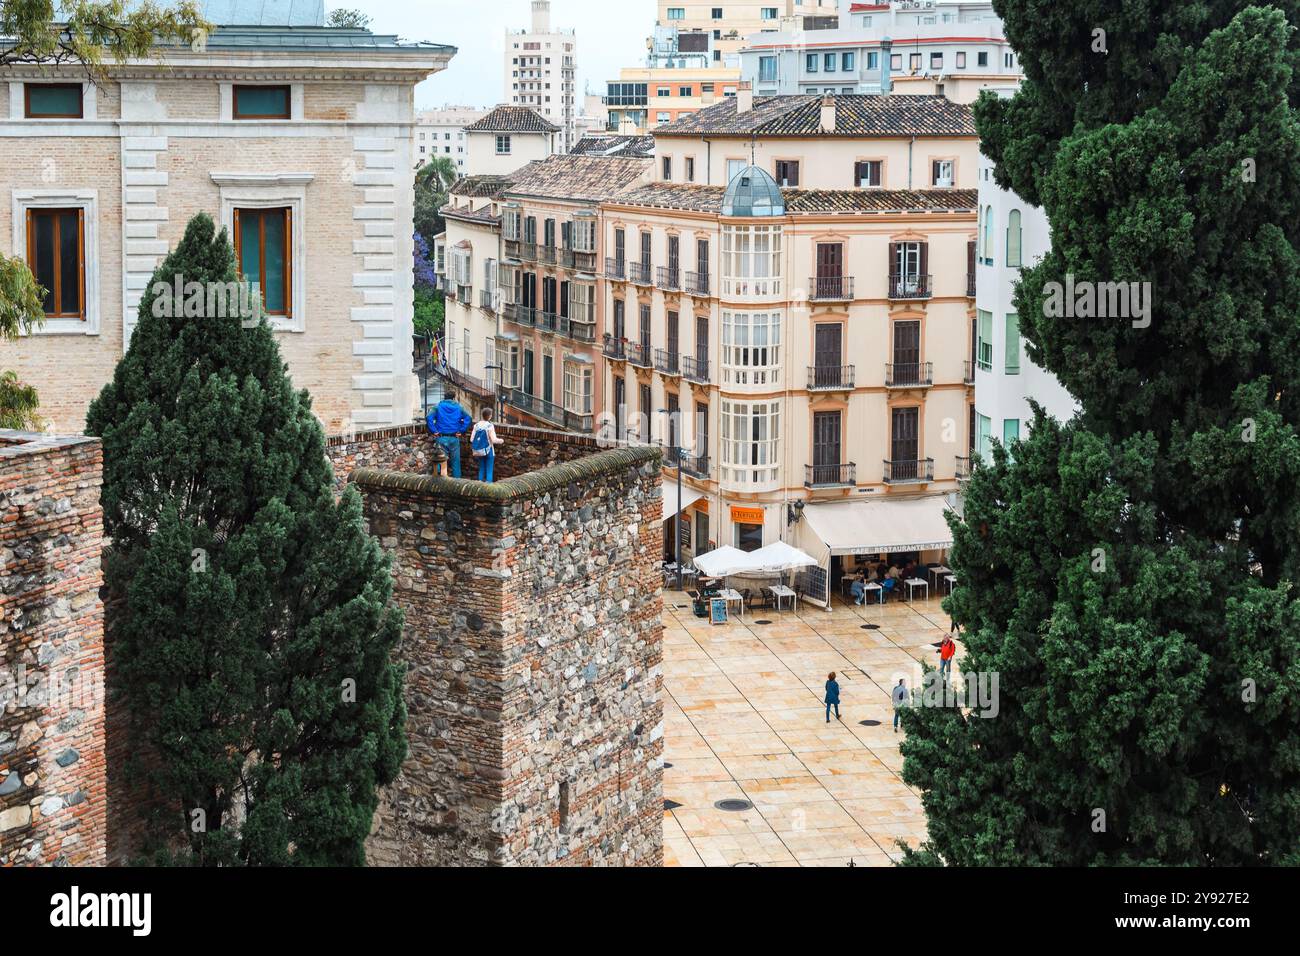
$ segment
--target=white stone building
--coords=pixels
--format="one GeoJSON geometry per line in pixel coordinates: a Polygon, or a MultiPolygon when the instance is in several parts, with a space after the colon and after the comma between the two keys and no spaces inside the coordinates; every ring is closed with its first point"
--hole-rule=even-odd
{"type": "Polygon", "coordinates": [[[532,22],[529,30],[507,30],[505,40],[504,73],[505,102],[528,107],[538,112],[561,129],[556,152],[567,152],[576,141],[575,120],[579,111],[578,94],[576,87],[576,31],[551,28],[551,0],[531,0],[532,22]]]}
{"type": "Polygon", "coordinates": [[[539,112],[527,107],[503,105],[495,108],[482,118],[466,127],[468,167],[472,175],[503,176],[530,162],[543,160],[556,153],[566,151],[559,148],[560,128],[543,117],[539,112]]]}
{"type": "Polygon", "coordinates": [[[474,171],[468,167],[468,136],[466,128],[486,116],[489,111],[472,107],[447,105],[439,109],[424,110],[417,113],[413,155],[416,168],[437,157],[444,157],[452,160],[459,175],[469,175],[474,171]]]}

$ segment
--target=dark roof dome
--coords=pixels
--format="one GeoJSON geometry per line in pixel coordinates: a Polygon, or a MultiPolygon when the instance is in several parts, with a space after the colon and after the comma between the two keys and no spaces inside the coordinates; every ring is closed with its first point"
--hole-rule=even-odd
{"type": "Polygon", "coordinates": [[[780,188],[771,175],[759,167],[752,165],[736,174],[724,192],[721,215],[731,217],[777,217],[785,215],[785,205],[780,188]]]}

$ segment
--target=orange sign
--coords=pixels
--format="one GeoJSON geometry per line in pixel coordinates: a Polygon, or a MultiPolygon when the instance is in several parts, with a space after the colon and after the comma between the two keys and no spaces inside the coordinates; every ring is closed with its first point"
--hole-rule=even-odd
{"type": "Polygon", "coordinates": [[[731,519],[733,523],[754,524],[763,524],[763,509],[759,508],[742,508],[733,506],[731,509],[731,519]]]}

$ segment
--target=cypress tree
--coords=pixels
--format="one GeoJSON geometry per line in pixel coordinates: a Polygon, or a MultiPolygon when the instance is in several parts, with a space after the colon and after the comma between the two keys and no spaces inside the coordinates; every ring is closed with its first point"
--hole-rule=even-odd
{"type": "Polygon", "coordinates": [[[962,669],[1000,676],[997,717],[949,708],[919,708],[905,715],[904,779],[922,790],[930,837],[912,863],[1089,865],[1096,864],[1250,865],[1300,863],[1300,621],[1293,584],[1300,575],[1300,128],[1296,120],[1296,3],[1261,8],[1223,1],[1134,5],[1095,0],[1045,9],[1033,0],[996,3],[1028,79],[1014,98],[979,102],[976,122],[1001,184],[1045,208],[1052,227],[1052,250],[1022,274],[1015,300],[1030,357],[1055,374],[1079,401],[1081,413],[1069,423],[1055,422],[1037,410],[1030,435],[974,471],[951,556],[962,584],[949,603],[969,650],[962,669]],[[1150,283],[1149,315],[1066,315],[1052,295],[1064,286],[1113,282],[1150,283]]]}
{"type": "Polygon", "coordinates": [[[401,672],[389,657],[401,630],[400,612],[388,607],[392,588],[387,557],[365,531],[358,496],[351,488],[336,503],[323,434],[305,391],[295,392],[259,302],[250,320],[206,295],[175,300],[174,289],[228,288],[239,280],[229,240],[201,213],[157,270],[142,300],[131,345],[88,413],[88,431],[104,439],[104,524],[111,541],[104,572],[114,611],[115,692],[123,695],[147,761],[140,761],[164,800],[156,858],[206,865],[360,864],[380,786],[394,779],[405,753],[401,672]]]}

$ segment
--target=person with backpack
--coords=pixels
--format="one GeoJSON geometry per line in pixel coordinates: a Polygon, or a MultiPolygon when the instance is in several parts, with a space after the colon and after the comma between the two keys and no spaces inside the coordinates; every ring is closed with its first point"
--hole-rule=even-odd
{"type": "Polygon", "coordinates": [[[472,419],[456,400],[454,392],[448,391],[442,400],[428,416],[426,423],[430,433],[447,454],[450,477],[461,478],[461,447],[460,437],[472,426],[472,419]]]}
{"type": "Polygon", "coordinates": [[[955,655],[956,647],[955,643],[952,638],[951,634],[945,634],[939,649],[940,662],[939,671],[941,678],[950,680],[951,664],[952,660],[955,655]]]}
{"type": "Polygon", "coordinates": [[[471,450],[478,463],[478,480],[487,483],[492,483],[494,479],[495,446],[503,444],[504,440],[497,437],[491,417],[490,409],[484,408],[480,420],[474,427],[471,438],[471,450]]]}

